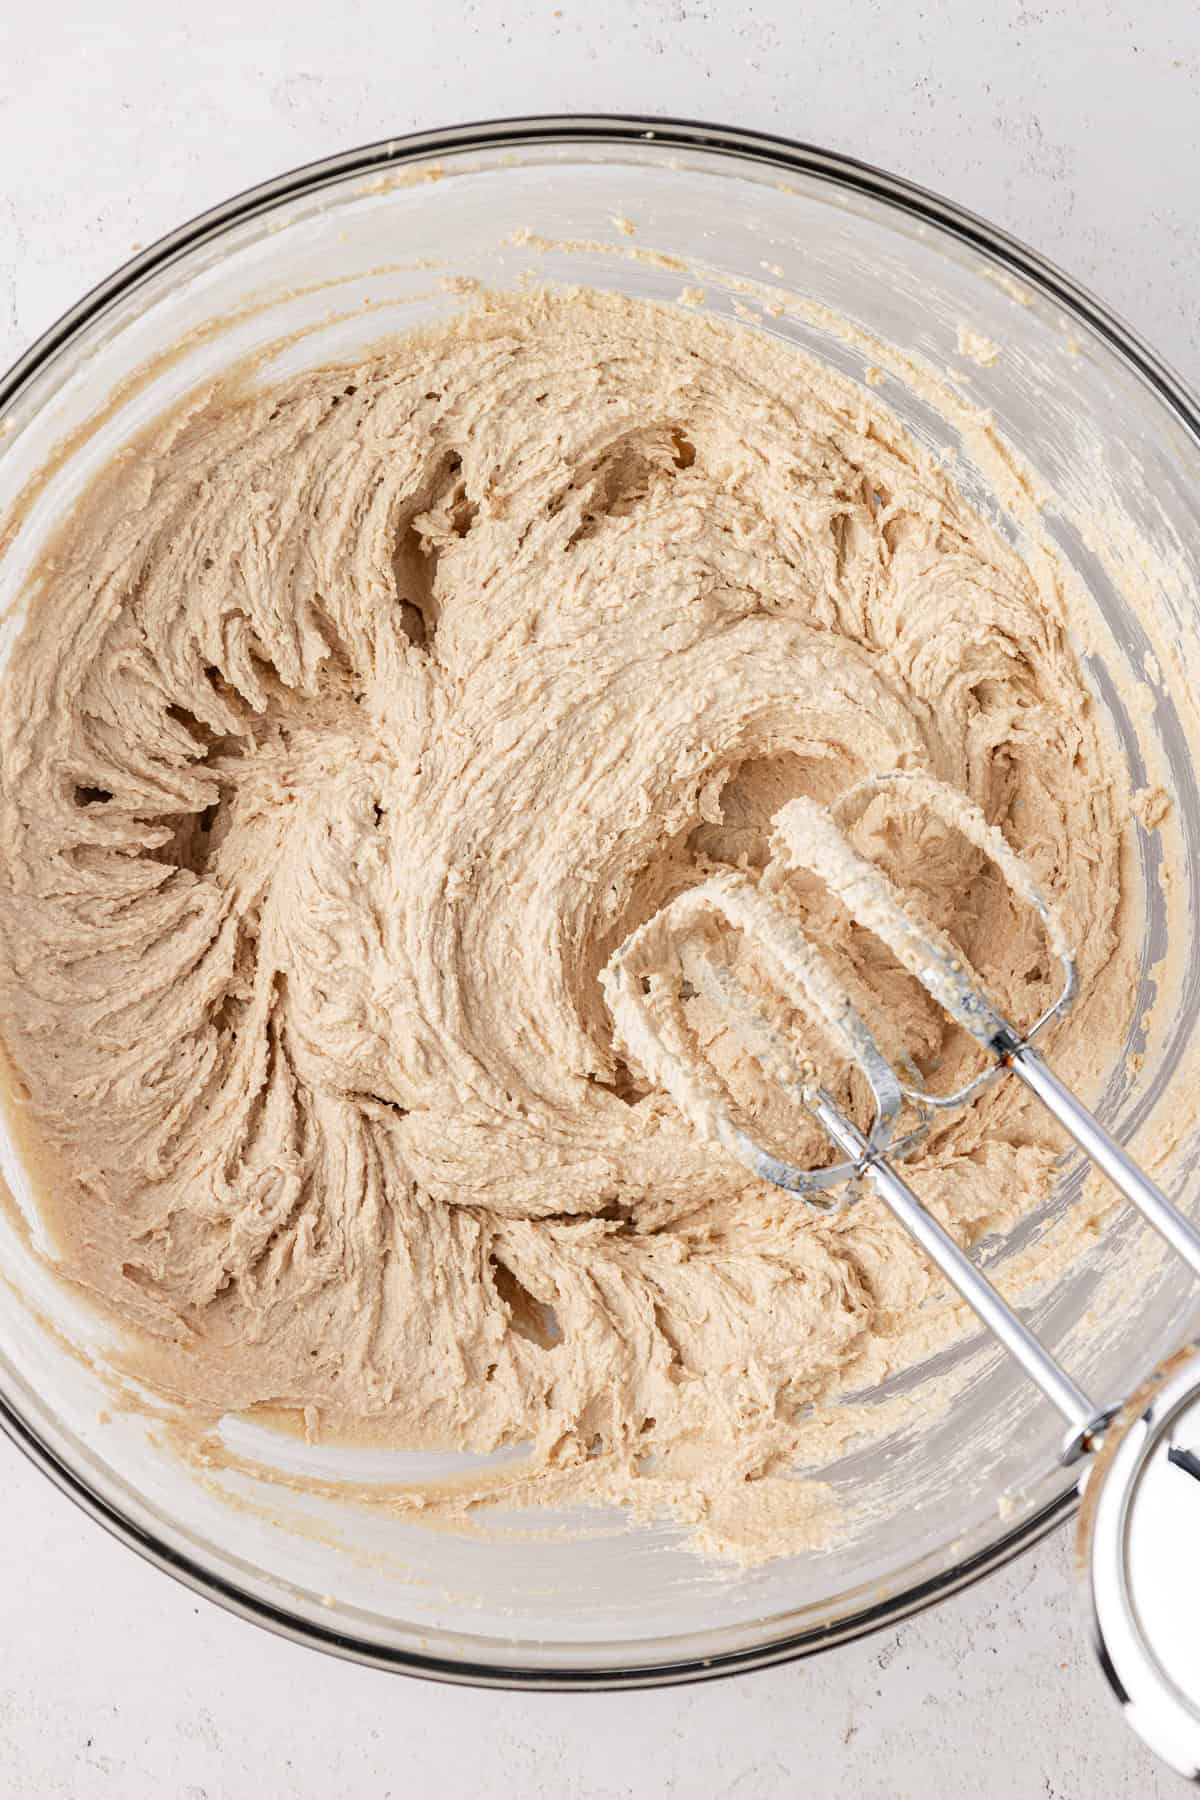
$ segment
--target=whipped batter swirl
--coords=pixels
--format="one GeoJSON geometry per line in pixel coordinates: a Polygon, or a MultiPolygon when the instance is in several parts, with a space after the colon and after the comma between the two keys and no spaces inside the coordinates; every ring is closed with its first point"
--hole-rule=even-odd
{"type": "MultiPolygon", "coordinates": [[[[268,386],[246,375],[195,397],[126,450],[77,506],[46,563],[0,700],[0,999],[4,1040],[47,1162],[46,1194],[67,1270],[133,1326],[159,1381],[207,1406],[279,1403],[383,1424],[396,1440],[484,1448],[531,1439],[537,1469],[588,1468],[598,1486],[654,1469],[693,1510],[790,1462],[805,1411],[920,1355],[940,1281],[873,1200],[826,1219],[753,1180],[619,1059],[597,976],[616,945],[674,894],[725,867],[766,868],[778,809],[896,767],[927,770],[983,807],[1055,898],[1079,953],[1083,999],[1055,1050],[1069,1080],[1075,1035],[1118,1044],[1132,983],[1120,886],[1121,788],[1068,641],[1053,579],[990,530],[878,399],[784,346],[674,309],[580,292],[493,300],[463,322],[268,386]]],[[[970,956],[1014,1018],[1034,1016],[1056,973],[1035,927],[966,842],[904,802],[902,786],[871,802],[854,838],[970,956]]],[[[1011,1221],[1045,1195],[1057,1147],[1052,1128],[1005,1085],[938,1126],[911,1177],[965,1241],[1011,1221]]],[[[972,1053],[923,993],[811,880],[794,877],[786,900],[844,972],[884,1040],[948,1083],[972,1053]]],[[[770,1128],[772,1099],[698,998],[693,1022],[751,1118],[770,1128]]],[[[789,1153],[827,1157],[816,1131],[789,1153]]]]}

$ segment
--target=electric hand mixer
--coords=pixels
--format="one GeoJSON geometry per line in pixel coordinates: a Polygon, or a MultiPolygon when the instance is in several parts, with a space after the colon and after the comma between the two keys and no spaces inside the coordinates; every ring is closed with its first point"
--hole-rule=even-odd
{"type": "Polygon", "coordinates": [[[1158,1754],[1200,1783],[1200,1637],[1195,1628],[1200,1596],[1200,1357],[1194,1348],[1175,1357],[1123,1410],[1095,1403],[1048,1352],[892,1165],[925,1134],[935,1111],[965,1105],[986,1083],[1012,1076],[1034,1094],[1087,1155],[1200,1278],[1200,1234],[1050,1069],[1034,1041],[1076,997],[1076,966],[1060,920],[1002,834],[976,809],[928,775],[898,772],[851,789],[829,811],[808,799],[792,800],[774,819],[792,867],[818,877],[856,923],[871,932],[987,1055],[987,1067],[950,1094],[933,1094],[906,1057],[902,1071],[888,1058],[828,959],[772,894],[782,877],[723,873],[681,894],[626,940],[600,977],[627,1051],[705,1137],[714,1137],[757,1175],[823,1209],[837,1204],[830,1189],[866,1181],[1066,1421],[1062,1462],[1084,1463],[1081,1542],[1101,1663],[1135,1727],[1158,1754]],[[957,830],[992,862],[1018,902],[1033,908],[1064,974],[1058,998],[1023,1031],[1001,1016],[952,944],[918,916],[884,871],[855,851],[839,824],[888,783],[905,783],[908,799],[957,830]],[[844,1160],[818,1170],[798,1167],[764,1147],[734,1120],[729,1089],[701,1057],[684,1013],[684,995],[700,991],[733,1026],[768,1078],[816,1121],[844,1160]],[[868,1084],[873,1117],[862,1130],[821,1084],[816,1069],[733,970],[704,947],[718,921],[756,952],[754,975],[812,1022],[868,1084]]]}

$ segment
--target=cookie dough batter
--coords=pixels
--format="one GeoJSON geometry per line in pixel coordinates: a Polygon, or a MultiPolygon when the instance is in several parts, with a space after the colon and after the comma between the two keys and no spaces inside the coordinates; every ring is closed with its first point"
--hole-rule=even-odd
{"type": "MultiPolygon", "coordinates": [[[[788,348],[676,309],[580,292],[493,299],[468,318],[369,357],[261,386],[247,371],[160,421],[103,475],[63,529],[5,680],[0,718],[0,989],[5,1045],[47,1166],[46,1195],[66,1270],[129,1323],[157,1382],[204,1407],[303,1407],[326,1428],[369,1418],[401,1444],[534,1445],[534,1474],[577,1467],[601,1494],[653,1477],[699,1518],[718,1496],[787,1468],[811,1407],[870,1384],[919,1355],[935,1334],[941,1282],[875,1201],[824,1218],[749,1177],[619,1058],[598,977],[615,946],[674,894],[723,867],[765,868],[778,809],[892,768],[925,769],[978,802],[1057,899],[1079,954],[1083,998],[1054,1048],[1064,1075],[1084,1085],[1121,1043],[1132,984],[1119,858],[1127,803],[1071,650],[1049,562],[1027,563],[979,518],[880,401],[788,348]]],[[[1004,1009],[1028,1019],[1054,989],[1047,948],[974,850],[905,800],[901,783],[866,808],[854,838],[977,963],[1004,1009]]],[[[913,1166],[913,1181],[964,1241],[1009,1224],[1045,1196],[1058,1147],[1051,1126],[1007,1083],[941,1123],[913,1166]]],[[[972,1055],[925,995],[809,878],[791,876],[786,899],[852,980],[881,1036],[949,1085],[972,1055]]],[[[697,999],[692,1022],[749,1114],[769,1131],[772,1101],[697,999]]],[[[814,1130],[790,1153],[829,1156],[814,1130]]]]}

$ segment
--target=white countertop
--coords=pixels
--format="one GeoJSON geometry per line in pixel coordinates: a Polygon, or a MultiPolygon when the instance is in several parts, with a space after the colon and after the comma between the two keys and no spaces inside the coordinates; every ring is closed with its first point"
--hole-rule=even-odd
{"type": "MultiPolygon", "coordinates": [[[[130,252],[209,204],[297,163],[388,134],[471,119],[553,110],[655,112],[751,126],[830,145],[937,188],[1024,238],[1104,297],[1200,386],[1200,14],[1191,0],[1146,0],[1136,9],[1096,0],[978,6],[873,0],[589,0],[346,0],[265,5],[262,0],[58,0],[0,11],[0,367],[130,252]]],[[[1073,1606],[1065,1533],[988,1582],[895,1631],[799,1664],[708,1686],[620,1696],[528,1696],[441,1688],[353,1668],[276,1640],[184,1591],[105,1536],[0,1440],[0,1770],[11,1800],[470,1800],[549,1793],[570,1800],[667,1795],[719,1800],[910,1800],[1156,1800],[1183,1790],[1129,1735],[1102,1689],[1073,1606]]]]}

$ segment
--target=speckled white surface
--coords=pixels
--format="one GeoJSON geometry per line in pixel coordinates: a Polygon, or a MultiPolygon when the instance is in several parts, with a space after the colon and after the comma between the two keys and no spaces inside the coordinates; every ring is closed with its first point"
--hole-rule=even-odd
{"type": "MultiPolygon", "coordinates": [[[[67,0],[21,8],[0,3],[0,365],[135,248],[237,189],[312,157],[411,129],[527,111],[649,111],[743,124],[826,143],[934,186],[1022,236],[1105,297],[1190,379],[1200,385],[1200,13],[1191,1],[897,4],[895,0],[350,0],[202,0],[67,0]]],[[[351,1668],[277,1641],[193,1598],[91,1526],[11,1449],[0,1442],[0,1789],[14,1800],[476,1800],[550,1793],[563,1800],[669,1795],[718,1800],[961,1800],[1159,1800],[1184,1788],[1154,1765],[1111,1708],[1078,1627],[1064,1533],[989,1582],[894,1632],[805,1663],[707,1687],[620,1696],[519,1696],[437,1688],[351,1668]]]]}

